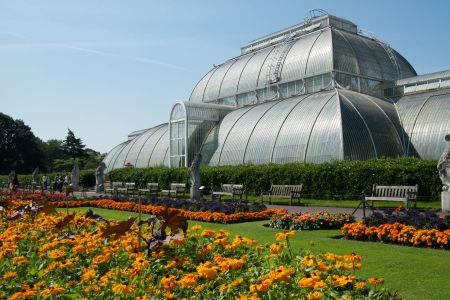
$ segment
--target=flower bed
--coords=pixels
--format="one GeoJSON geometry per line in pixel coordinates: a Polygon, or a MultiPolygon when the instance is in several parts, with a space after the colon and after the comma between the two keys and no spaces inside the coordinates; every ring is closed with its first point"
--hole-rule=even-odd
{"type": "Polygon", "coordinates": [[[306,213],[292,213],[286,212],[278,214],[273,215],[270,220],[269,227],[288,230],[307,230],[330,229],[336,229],[341,228],[343,224],[353,222],[356,220],[352,215],[348,214],[343,214],[339,213],[333,214],[327,212],[321,211],[322,212],[306,213]]]}
{"type": "Polygon", "coordinates": [[[133,202],[138,203],[140,198],[141,203],[156,206],[162,206],[183,209],[190,211],[199,211],[222,212],[228,214],[238,212],[256,212],[266,210],[267,208],[263,203],[256,202],[232,201],[234,200],[224,201],[198,200],[179,198],[181,199],[175,199],[164,197],[158,197],[154,196],[149,198],[141,196],[135,196],[127,197],[120,195],[112,195],[107,197],[102,196],[100,199],[109,199],[122,202],[133,202]]]}
{"type": "Polygon", "coordinates": [[[329,253],[318,255],[306,253],[294,257],[289,246],[289,240],[296,232],[281,233],[277,235],[278,242],[264,246],[249,238],[231,235],[225,231],[202,230],[201,226],[195,226],[187,231],[187,223],[173,211],[163,211],[159,222],[149,219],[140,231],[133,220],[107,224],[94,220],[100,218],[91,214],[87,217],[72,215],[43,215],[35,205],[31,212],[13,220],[11,210],[6,213],[7,221],[1,219],[0,225],[0,298],[19,299],[41,298],[88,299],[162,299],[166,298],[211,299],[286,299],[287,295],[294,299],[398,299],[387,291],[375,287],[383,281],[375,278],[363,279],[354,276],[354,270],[361,268],[361,257],[355,254],[342,256],[329,253]],[[172,234],[166,234],[166,228],[171,228],[172,234]]]}
{"type": "MultiPolygon", "coordinates": [[[[284,212],[284,209],[270,209],[259,212],[240,212],[231,214],[227,214],[220,212],[214,212],[202,211],[202,212],[182,210],[182,209],[171,208],[169,209],[180,213],[185,217],[190,220],[219,223],[234,223],[269,219],[272,215],[284,212]]],[[[54,201],[48,202],[48,204],[57,207],[95,207],[109,209],[137,212],[139,211],[139,204],[132,202],[119,202],[105,199],[103,200],[90,200],[68,201],[54,201]]],[[[166,208],[163,206],[141,205],[141,212],[151,214],[158,214],[166,208]]]]}
{"type": "Polygon", "coordinates": [[[381,212],[375,212],[369,216],[364,219],[364,224],[368,226],[378,226],[384,224],[388,224],[399,223],[412,226],[419,229],[433,229],[444,230],[450,228],[450,216],[446,216],[442,218],[437,215],[435,211],[425,210],[411,209],[407,211],[401,208],[395,209],[387,209],[381,212]]]}
{"type": "Polygon", "coordinates": [[[442,231],[435,229],[417,229],[412,226],[399,223],[388,224],[384,224],[377,226],[367,226],[358,222],[346,224],[341,228],[344,237],[348,239],[377,241],[382,242],[400,244],[410,246],[435,248],[448,249],[450,248],[449,239],[450,241],[450,229],[442,231]]]}
{"type": "Polygon", "coordinates": [[[54,194],[49,193],[29,192],[24,192],[20,191],[15,193],[8,192],[4,192],[0,191],[0,195],[2,195],[10,199],[26,199],[30,200],[33,199],[54,200],[61,200],[66,195],[62,194],[58,193],[59,194],[53,193],[54,194]]]}

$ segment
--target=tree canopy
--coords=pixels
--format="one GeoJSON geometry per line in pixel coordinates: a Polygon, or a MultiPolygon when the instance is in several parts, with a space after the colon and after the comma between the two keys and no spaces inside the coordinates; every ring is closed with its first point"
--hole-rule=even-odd
{"type": "Polygon", "coordinates": [[[85,153],[85,149],[84,151],[85,146],[80,138],[76,138],[74,133],[69,127],[68,132],[66,138],[63,143],[62,146],[63,151],[70,157],[73,158],[78,158],[82,157],[85,153]]]}
{"type": "Polygon", "coordinates": [[[15,120],[6,114],[0,113],[0,173],[9,173],[10,170],[15,170],[21,173],[30,173],[37,167],[43,168],[44,164],[44,156],[41,145],[41,141],[34,135],[29,126],[25,125],[22,120],[15,120]]]}
{"type": "Polygon", "coordinates": [[[38,166],[42,172],[70,172],[74,164],[74,160],[77,160],[80,168],[96,168],[102,160],[104,156],[94,150],[85,147],[81,139],[76,137],[73,131],[69,129],[65,140],[51,139],[45,143],[33,134],[30,127],[24,124],[23,120],[15,120],[6,114],[0,113],[0,174],[7,174],[12,170],[22,174],[29,174],[38,166]]]}

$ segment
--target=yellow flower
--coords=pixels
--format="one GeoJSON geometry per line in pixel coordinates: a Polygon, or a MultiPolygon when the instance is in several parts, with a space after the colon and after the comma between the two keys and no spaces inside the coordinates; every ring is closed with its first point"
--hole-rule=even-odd
{"type": "Polygon", "coordinates": [[[323,295],[324,294],[318,291],[314,291],[308,294],[307,295],[307,299],[311,300],[315,299],[319,299],[322,298],[323,295]]]}
{"type": "Polygon", "coordinates": [[[202,229],[202,226],[198,225],[195,225],[191,227],[191,230],[197,230],[195,231],[199,230],[198,231],[202,229]]]}
{"type": "Polygon", "coordinates": [[[366,285],[366,283],[361,281],[362,282],[358,282],[355,284],[355,288],[357,289],[361,289],[365,287],[366,285]]]}
{"type": "Polygon", "coordinates": [[[313,255],[307,255],[303,257],[301,261],[301,266],[304,268],[309,268],[315,265],[315,256],[313,255]]]}
{"type": "Polygon", "coordinates": [[[295,236],[296,232],[297,231],[291,230],[293,231],[278,233],[276,235],[276,240],[284,240],[289,238],[295,236]]]}
{"type": "Polygon", "coordinates": [[[278,254],[282,252],[285,246],[285,243],[281,243],[277,242],[278,243],[271,244],[269,247],[269,248],[273,254],[278,254]]]}

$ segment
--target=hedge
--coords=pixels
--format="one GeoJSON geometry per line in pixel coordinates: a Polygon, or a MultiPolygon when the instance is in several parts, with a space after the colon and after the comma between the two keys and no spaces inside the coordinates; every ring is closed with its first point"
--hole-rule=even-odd
{"type": "MultiPolygon", "coordinates": [[[[95,176],[94,174],[95,170],[93,169],[89,169],[85,170],[80,170],[80,180],[79,185],[82,186],[90,187],[91,186],[95,186],[95,176]]],[[[20,183],[29,184],[33,183],[32,182],[32,175],[23,175],[19,174],[18,177],[20,183]]],[[[57,174],[63,175],[67,174],[63,172],[55,173],[46,173],[52,183],[57,174]]],[[[4,183],[8,182],[8,176],[6,175],[0,175],[0,182],[4,182],[4,183]]],[[[39,184],[40,186],[41,184],[43,173],[38,174],[39,184]]]]}
{"type": "MultiPolygon", "coordinates": [[[[235,166],[205,166],[201,167],[202,184],[209,189],[218,189],[221,183],[243,183],[249,194],[258,195],[263,191],[267,191],[272,184],[304,184],[306,198],[325,199],[359,199],[362,190],[371,191],[373,184],[400,185],[419,185],[419,200],[439,200],[442,185],[438,175],[436,167],[437,161],[407,157],[391,158],[375,159],[364,161],[340,161],[320,164],[302,163],[254,165],[250,164],[235,166]]],[[[158,182],[162,187],[166,187],[172,182],[186,183],[189,187],[189,179],[186,168],[153,167],[155,168],[126,168],[113,170],[108,174],[110,181],[134,182],[139,186],[143,187],[148,182],[158,182]]]]}

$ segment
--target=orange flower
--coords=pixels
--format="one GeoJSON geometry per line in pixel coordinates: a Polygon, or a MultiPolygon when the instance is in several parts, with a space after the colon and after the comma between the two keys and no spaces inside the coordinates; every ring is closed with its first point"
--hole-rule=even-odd
{"type": "Polygon", "coordinates": [[[198,279],[198,275],[190,273],[183,276],[179,281],[179,283],[183,286],[192,286],[196,285],[198,279]]]}
{"type": "Polygon", "coordinates": [[[269,289],[273,281],[270,279],[265,279],[260,283],[258,284],[250,285],[250,292],[267,292],[269,289]]]}
{"type": "Polygon", "coordinates": [[[379,284],[383,283],[384,280],[380,278],[370,278],[369,277],[368,282],[375,285],[379,285],[379,284]]]}
{"type": "Polygon", "coordinates": [[[207,263],[203,263],[198,266],[197,267],[197,271],[201,277],[203,277],[207,279],[215,279],[217,276],[217,267],[213,267],[211,262],[205,262],[207,263]]]}
{"type": "Polygon", "coordinates": [[[131,294],[134,290],[135,289],[131,286],[128,286],[123,284],[116,284],[112,289],[112,290],[114,293],[115,294],[124,294],[122,295],[131,294]]]}
{"type": "Polygon", "coordinates": [[[83,275],[82,273],[81,280],[84,281],[91,281],[91,280],[96,278],[96,271],[92,269],[84,268],[83,271],[83,275]]]}
{"type": "Polygon", "coordinates": [[[161,282],[162,286],[165,290],[170,292],[176,288],[177,284],[176,277],[172,275],[165,275],[161,280],[161,282]]]}
{"type": "Polygon", "coordinates": [[[314,291],[307,294],[307,299],[312,300],[318,299],[322,298],[323,294],[323,293],[318,291],[314,291]]]}
{"type": "Polygon", "coordinates": [[[13,257],[13,259],[12,259],[14,264],[19,265],[26,264],[28,263],[28,259],[26,257],[22,256],[16,256],[18,257],[13,257]]]}
{"type": "Polygon", "coordinates": [[[40,292],[40,296],[44,296],[42,297],[49,296],[53,296],[55,295],[64,293],[65,289],[56,285],[54,285],[49,288],[45,289],[40,292]]]}
{"type": "Polygon", "coordinates": [[[3,278],[4,280],[13,278],[17,277],[17,273],[15,272],[9,271],[11,272],[6,272],[3,276],[3,278]]]}
{"type": "Polygon", "coordinates": [[[145,259],[143,255],[138,255],[135,260],[132,265],[133,265],[134,268],[138,270],[142,270],[144,268],[148,267],[150,265],[149,261],[145,259]]]}
{"type": "Polygon", "coordinates": [[[277,281],[283,281],[287,282],[290,281],[291,277],[291,273],[292,275],[295,271],[291,268],[287,269],[283,266],[279,266],[269,274],[269,276],[272,280],[277,281]]]}

